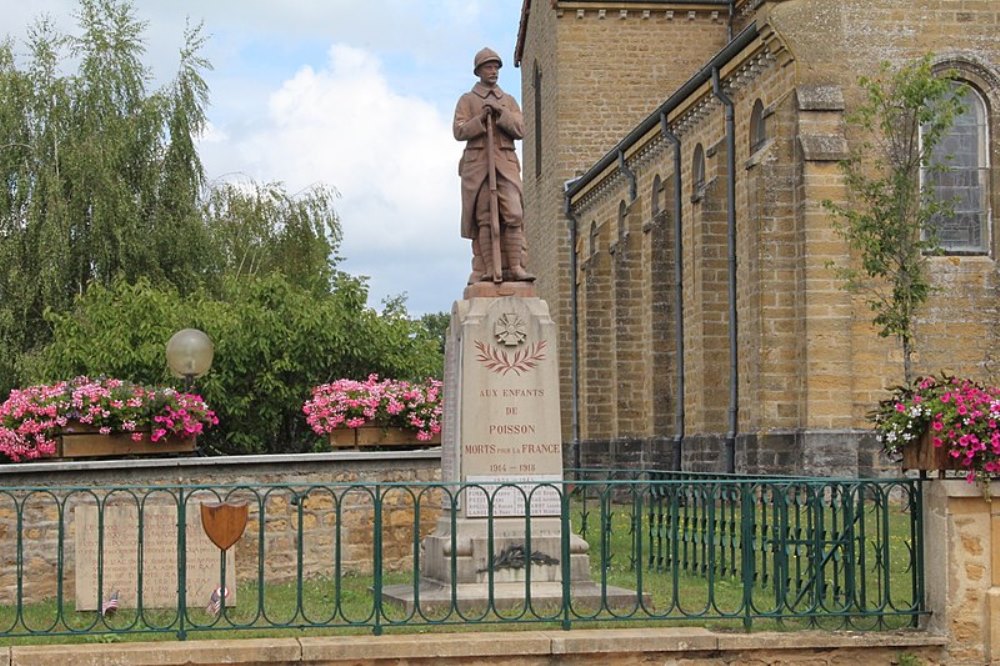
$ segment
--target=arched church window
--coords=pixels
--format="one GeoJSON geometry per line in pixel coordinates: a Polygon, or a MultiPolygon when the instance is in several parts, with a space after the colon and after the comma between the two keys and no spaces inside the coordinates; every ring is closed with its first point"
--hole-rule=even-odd
{"type": "Polygon", "coordinates": [[[692,198],[699,199],[705,186],[706,171],[705,162],[705,153],[702,144],[699,143],[695,146],[692,164],[692,198]]]}
{"type": "Polygon", "coordinates": [[[962,100],[965,111],[955,118],[953,124],[934,149],[930,166],[922,171],[923,186],[930,189],[938,200],[951,202],[952,215],[937,215],[929,221],[935,232],[937,241],[943,251],[957,253],[984,253],[988,251],[989,189],[990,174],[987,106],[982,95],[970,85],[964,84],[962,100]]]}
{"type": "Polygon", "coordinates": [[[757,99],[754,104],[750,119],[750,154],[754,153],[761,148],[767,139],[766,128],[764,117],[764,107],[761,100],[757,99]]]}

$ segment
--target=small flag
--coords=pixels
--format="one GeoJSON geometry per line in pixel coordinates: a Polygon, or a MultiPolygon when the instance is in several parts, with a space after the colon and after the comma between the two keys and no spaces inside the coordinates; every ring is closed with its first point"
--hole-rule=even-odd
{"type": "Polygon", "coordinates": [[[228,599],[230,595],[228,588],[217,587],[212,591],[208,605],[206,607],[206,611],[213,616],[218,616],[222,609],[223,602],[224,598],[228,599]]]}
{"type": "Polygon", "coordinates": [[[102,616],[106,618],[114,616],[118,609],[119,603],[119,591],[115,589],[102,604],[101,611],[102,616]]]}

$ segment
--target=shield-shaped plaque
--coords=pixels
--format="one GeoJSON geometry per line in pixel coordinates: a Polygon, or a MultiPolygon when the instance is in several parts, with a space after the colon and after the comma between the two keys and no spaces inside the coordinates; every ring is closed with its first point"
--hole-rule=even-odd
{"type": "Polygon", "coordinates": [[[201,510],[202,526],[209,539],[221,550],[226,551],[242,537],[248,518],[248,505],[244,503],[235,504],[225,503],[201,503],[201,510]]]}

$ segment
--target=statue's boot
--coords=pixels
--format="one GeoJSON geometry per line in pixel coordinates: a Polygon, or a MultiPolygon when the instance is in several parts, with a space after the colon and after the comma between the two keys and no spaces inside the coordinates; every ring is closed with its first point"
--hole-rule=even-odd
{"type": "Polygon", "coordinates": [[[472,238],[472,246],[473,254],[471,266],[471,272],[467,282],[470,285],[482,280],[483,270],[483,262],[480,250],[479,249],[479,242],[478,238],[472,238]]]}
{"type": "Polygon", "coordinates": [[[533,281],[537,278],[532,274],[526,271],[522,265],[522,257],[524,242],[523,232],[521,227],[508,227],[507,232],[504,238],[504,246],[507,262],[507,273],[511,281],[533,281]]]}
{"type": "Polygon", "coordinates": [[[483,269],[478,279],[480,281],[493,281],[493,261],[491,232],[489,226],[479,226],[478,243],[482,265],[483,269]]]}

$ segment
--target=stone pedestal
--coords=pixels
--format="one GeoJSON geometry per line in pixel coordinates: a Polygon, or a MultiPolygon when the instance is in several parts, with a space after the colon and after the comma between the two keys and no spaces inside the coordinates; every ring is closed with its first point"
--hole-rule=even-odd
{"type": "MultiPolygon", "coordinates": [[[[489,291],[492,286],[484,284],[453,307],[446,349],[442,467],[442,482],[451,483],[435,533],[424,539],[421,557],[420,605],[450,603],[453,595],[460,606],[484,605],[491,591],[495,605],[520,605],[530,591],[532,603],[562,603],[564,574],[568,574],[574,602],[600,601],[602,590],[590,580],[588,544],[577,535],[568,534],[568,545],[563,542],[561,515],[563,499],[562,439],[560,425],[556,329],[545,303],[522,286],[519,292],[489,291]]],[[[636,592],[611,588],[604,591],[608,605],[635,605],[636,592]]],[[[412,584],[387,588],[384,596],[412,607],[414,591],[412,584]]]]}
{"type": "Polygon", "coordinates": [[[1000,482],[994,481],[987,496],[980,486],[967,483],[963,480],[933,480],[926,483],[924,493],[924,531],[926,598],[930,614],[927,627],[929,631],[949,636],[948,664],[1000,664],[1000,482]]]}

